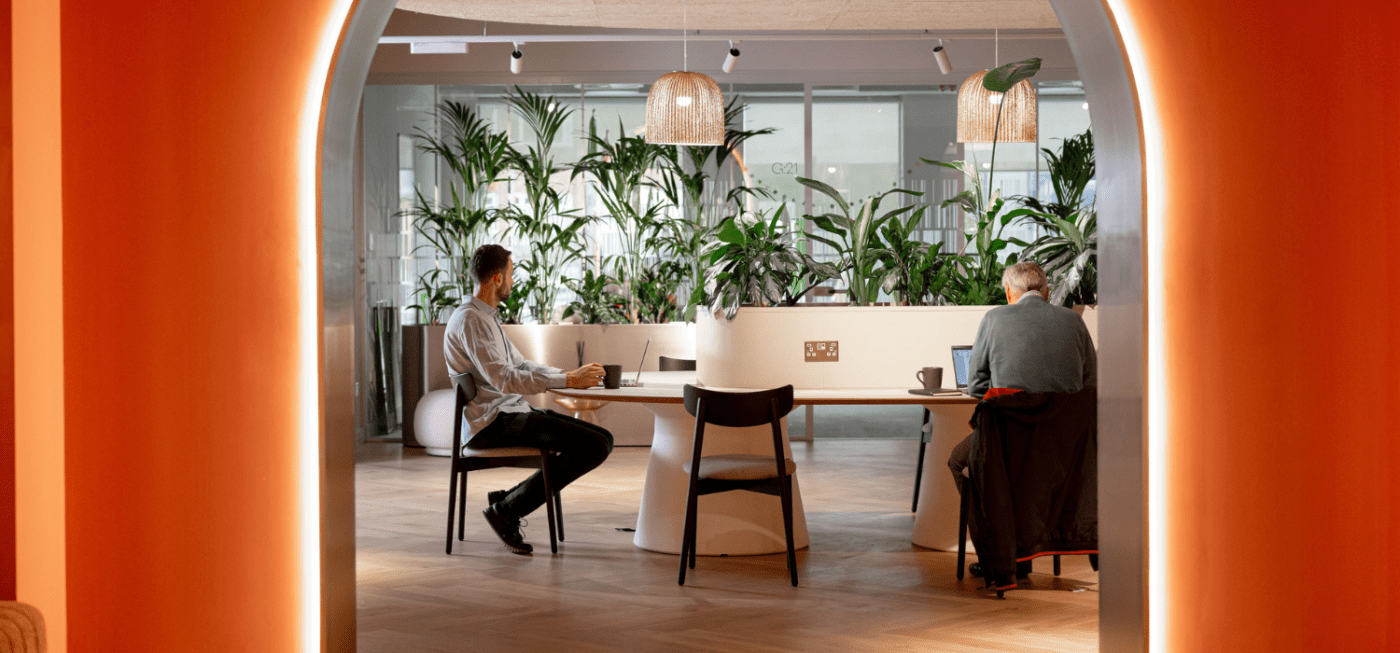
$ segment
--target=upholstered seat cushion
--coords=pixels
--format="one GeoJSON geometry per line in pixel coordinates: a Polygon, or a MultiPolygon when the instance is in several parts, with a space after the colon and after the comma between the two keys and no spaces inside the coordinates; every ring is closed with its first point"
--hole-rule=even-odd
{"type": "MultiPolygon", "coordinates": [[[[773,456],[754,454],[727,454],[701,457],[699,477],[707,479],[738,480],[754,480],[777,477],[777,471],[773,456]]],[[[796,469],[795,461],[785,458],[787,474],[792,475],[796,469]]],[[[687,460],[682,467],[688,476],[692,469],[691,461],[687,460]]]]}
{"type": "Polygon", "coordinates": [[[536,456],[540,455],[540,449],[533,447],[508,447],[477,449],[470,448],[469,446],[463,446],[462,457],[504,457],[527,456],[536,456]]]}

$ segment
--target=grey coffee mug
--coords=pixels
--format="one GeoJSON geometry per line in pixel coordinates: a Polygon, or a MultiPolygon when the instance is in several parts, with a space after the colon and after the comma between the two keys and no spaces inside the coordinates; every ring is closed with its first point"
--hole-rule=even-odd
{"type": "Polygon", "coordinates": [[[604,378],[604,387],[607,389],[618,389],[621,385],[622,366],[617,364],[602,365],[605,373],[604,378]]]}
{"type": "Polygon", "coordinates": [[[943,367],[923,367],[916,375],[916,379],[922,383],[925,390],[933,390],[941,387],[943,371],[943,367]]]}

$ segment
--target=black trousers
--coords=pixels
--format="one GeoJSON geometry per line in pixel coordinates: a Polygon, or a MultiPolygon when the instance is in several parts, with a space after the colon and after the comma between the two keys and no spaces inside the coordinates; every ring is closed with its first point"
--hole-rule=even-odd
{"type": "MultiPolygon", "coordinates": [[[[528,412],[499,414],[488,427],[473,435],[469,441],[471,447],[480,449],[519,446],[538,447],[550,451],[549,469],[554,491],[558,491],[600,465],[613,450],[613,435],[604,428],[558,412],[533,408],[528,412]]],[[[497,510],[506,516],[523,517],[544,505],[546,498],[542,473],[537,471],[510,490],[506,498],[497,504],[497,510]]]]}
{"type": "Polygon", "coordinates": [[[963,475],[963,470],[970,465],[970,459],[971,441],[974,434],[970,434],[955,447],[951,453],[947,464],[951,472],[960,495],[965,491],[965,483],[967,479],[963,475]]]}

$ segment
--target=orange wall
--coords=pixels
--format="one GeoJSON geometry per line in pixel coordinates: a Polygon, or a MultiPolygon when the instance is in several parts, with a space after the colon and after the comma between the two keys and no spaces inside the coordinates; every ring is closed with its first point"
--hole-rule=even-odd
{"type": "Polygon", "coordinates": [[[1161,120],[1165,159],[1164,331],[1169,409],[1168,504],[1170,649],[1180,651],[1400,650],[1400,601],[1396,557],[1400,544],[1400,451],[1400,318],[1394,307],[1400,235],[1400,91],[1381,63],[1392,60],[1400,22],[1400,2],[1367,0],[1325,5],[1311,1],[1125,0],[1141,33],[1161,120]]]}
{"type": "Polygon", "coordinates": [[[132,3],[62,0],[64,272],[69,651],[80,652],[233,650],[282,652],[297,649],[300,629],[297,487],[297,135],[311,62],[331,2],[324,0],[294,2],[132,3]]]}
{"type": "Polygon", "coordinates": [[[15,482],[13,279],[13,167],[11,9],[10,0],[0,0],[0,600],[16,599],[15,482]]]}
{"type": "MultiPolygon", "coordinates": [[[[71,651],[202,650],[207,645],[282,652],[296,645],[295,135],[309,57],[329,2],[118,4],[67,0],[62,3],[68,586],[71,651]]],[[[1400,623],[1400,599],[1390,559],[1400,547],[1400,486],[1387,477],[1400,456],[1399,330],[1394,310],[1378,299],[1397,267],[1400,217],[1387,191],[1400,187],[1400,95],[1377,68],[1400,25],[1400,9],[1393,0],[1357,0],[1330,14],[1315,3],[1126,0],[1141,30],[1161,109],[1167,192],[1166,304],[1171,412],[1170,587],[1174,650],[1379,650],[1400,645],[1389,624],[1400,623]],[[1339,398],[1296,400],[1297,388],[1318,365],[1330,371],[1339,398]]]]}

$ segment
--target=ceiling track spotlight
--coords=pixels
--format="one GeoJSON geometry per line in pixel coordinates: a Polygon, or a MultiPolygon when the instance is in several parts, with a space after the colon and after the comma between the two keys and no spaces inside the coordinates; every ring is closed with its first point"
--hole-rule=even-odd
{"type": "Polygon", "coordinates": [[[519,74],[522,69],[522,64],[523,54],[520,50],[521,42],[513,42],[513,50],[511,55],[510,70],[512,74],[519,74]]]}
{"type": "Polygon", "coordinates": [[[939,45],[933,48],[934,57],[941,73],[948,76],[952,71],[952,67],[949,59],[943,44],[942,39],[939,39],[939,45]]]}
{"type": "Polygon", "coordinates": [[[741,52],[737,49],[736,44],[743,42],[731,40],[729,42],[730,46],[725,60],[722,66],[723,73],[731,73],[735,67],[741,52]]]}

